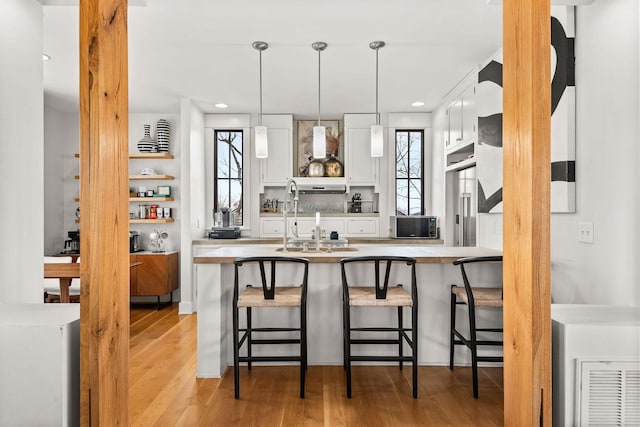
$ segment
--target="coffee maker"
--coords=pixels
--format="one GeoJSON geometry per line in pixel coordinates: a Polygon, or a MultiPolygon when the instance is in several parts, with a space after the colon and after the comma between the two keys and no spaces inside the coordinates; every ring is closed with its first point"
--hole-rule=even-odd
{"type": "Polygon", "coordinates": [[[65,241],[64,246],[63,253],[70,254],[80,254],[80,233],[79,229],[74,231],[68,231],[68,237],[65,241]]]}

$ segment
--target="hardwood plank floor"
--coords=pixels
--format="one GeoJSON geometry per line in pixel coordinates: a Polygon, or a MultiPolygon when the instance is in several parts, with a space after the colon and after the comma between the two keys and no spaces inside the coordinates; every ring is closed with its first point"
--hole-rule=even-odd
{"type": "Polygon", "coordinates": [[[222,379],[196,379],[196,315],[178,315],[177,304],[157,311],[152,307],[135,307],[130,310],[130,425],[135,426],[350,426],[501,426],[503,422],[502,368],[480,368],[480,399],[472,398],[470,368],[460,367],[451,372],[447,367],[419,367],[419,399],[411,397],[411,366],[400,371],[396,366],[383,367],[354,366],[352,376],[353,398],[346,399],[344,372],[341,366],[308,366],[306,399],[299,399],[299,369],[295,366],[254,366],[252,371],[241,368],[241,399],[236,401],[233,396],[233,371],[229,369],[222,379]]]}

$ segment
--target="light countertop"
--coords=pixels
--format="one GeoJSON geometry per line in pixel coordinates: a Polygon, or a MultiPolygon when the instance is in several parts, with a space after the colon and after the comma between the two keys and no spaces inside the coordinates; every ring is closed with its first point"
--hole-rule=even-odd
{"type": "MultiPolygon", "coordinates": [[[[383,244],[399,246],[424,245],[441,245],[445,242],[439,239],[396,239],[388,237],[345,237],[350,244],[383,244]]],[[[270,237],[266,238],[252,237],[242,237],[238,239],[210,239],[206,238],[193,240],[192,245],[206,245],[225,246],[244,245],[267,244],[282,244],[283,238],[281,237],[276,238],[270,237]]]]}
{"type": "Polygon", "coordinates": [[[287,256],[308,258],[311,263],[335,263],[346,257],[363,256],[405,256],[415,258],[418,263],[450,263],[460,258],[474,256],[490,256],[501,255],[500,251],[485,248],[467,247],[419,246],[399,246],[378,244],[374,245],[351,245],[346,248],[336,248],[331,252],[310,250],[306,252],[290,250],[286,252],[278,251],[280,245],[240,245],[221,247],[194,257],[194,264],[229,264],[239,257],[264,256],[287,256]]]}

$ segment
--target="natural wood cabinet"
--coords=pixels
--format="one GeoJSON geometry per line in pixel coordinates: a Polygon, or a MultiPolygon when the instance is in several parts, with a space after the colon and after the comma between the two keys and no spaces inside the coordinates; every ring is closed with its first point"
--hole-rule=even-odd
{"type": "Polygon", "coordinates": [[[178,251],[161,253],[139,253],[130,255],[130,262],[140,262],[141,264],[131,269],[130,276],[130,296],[162,296],[170,293],[178,288],[178,251]]]}

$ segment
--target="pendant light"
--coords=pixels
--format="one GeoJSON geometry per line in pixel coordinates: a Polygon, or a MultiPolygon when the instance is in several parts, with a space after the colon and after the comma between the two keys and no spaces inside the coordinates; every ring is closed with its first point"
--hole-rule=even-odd
{"type": "Polygon", "coordinates": [[[321,51],[325,50],[328,45],[324,42],[314,42],[311,47],[318,52],[318,123],[313,129],[313,158],[324,158],[326,155],[326,128],[320,125],[320,57],[321,51]]]}
{"type": "Polygon", "coordinates": [[[267,127],[262,125],[262,52],[268,48],[268,43],[257,41],[252,44],[253,48],[259,51],[259,58],[260,100],[259,109],[258,124],[254,129],[255,153],[257,158],[268,158],[268,150],[267,127]]]}
{"type": "Polygon", "coordinates": [[[378,108],[378,53],[379,49],[385,46],[385,42],[381,41],[374,41],[369,44],[370,48],[376,51],[376,121],[376,125],[371,126],[371,157],[382,157],[384,149],[383,128],[380,124],[380,118],[378,108]]]}

